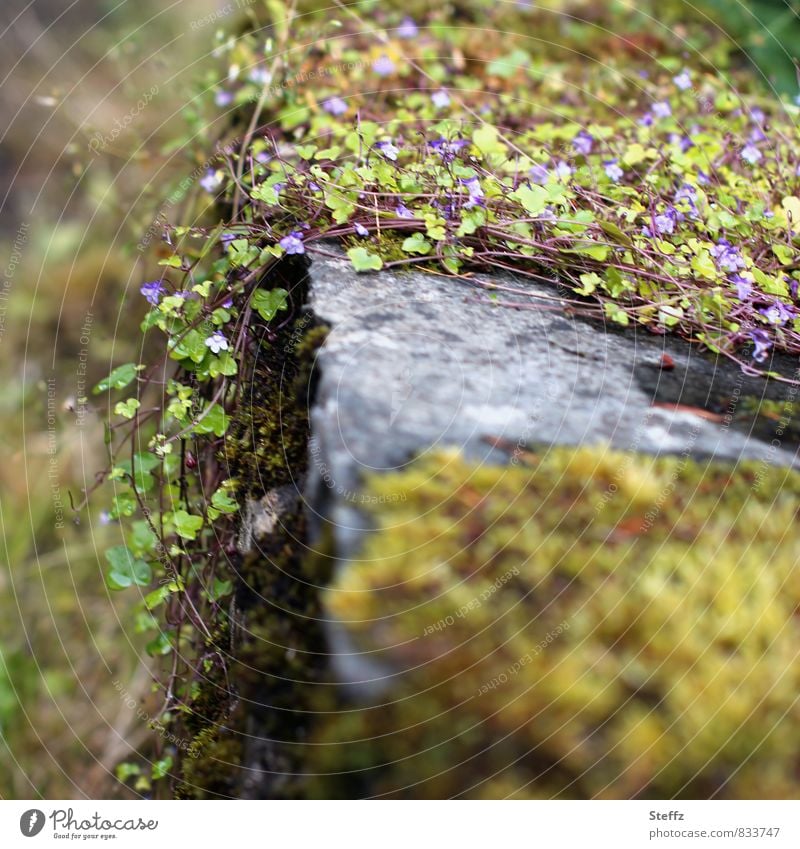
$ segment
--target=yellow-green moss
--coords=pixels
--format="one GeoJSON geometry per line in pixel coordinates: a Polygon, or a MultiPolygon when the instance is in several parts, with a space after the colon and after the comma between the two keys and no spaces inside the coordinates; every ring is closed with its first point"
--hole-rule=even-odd
{"type": "Polygon", "coordinates": [[[756,463],[730,467],[699,464],[680,458],[656,459],[597,448],[559,449],[522,454],[525,465],[473,467],[456,454],[430,455],[399,474],[371,478],[366,489],[381,503],[374,513],[381,530],[369,538],[361,560],[346,567],[327,595],[328,608],[346,627],[357,646],[397,674],[380,707],[345,710],[320,724],[309,772],[347,773],[312,780],[311,795],[587,797],[798,797],[800,667],[800,576],[794,536],[800,491],[799,473],[756,463]]]}

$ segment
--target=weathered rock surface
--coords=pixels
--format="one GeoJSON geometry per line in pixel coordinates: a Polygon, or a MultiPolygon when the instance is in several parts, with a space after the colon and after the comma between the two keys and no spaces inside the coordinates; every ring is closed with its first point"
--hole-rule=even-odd
{"type": "Polygon", "coordinates": [[[460,448],[469,459],[505,462],[518,446],[545,444],[607,444],[621,451],[713,457],[733,461],[750,458],[791,466],[795,461],[795,447],[788,439],[756,434],[751,417],[739,417],[745,397],[785,399],[792,396],[784,383],[766,387],[763,379],[746,376],[734,362],[712,356],[679,339],[570,317],[561,307],[554,288],[510,276],[479,276],[472,281],[419,272],[354,274],[346,258],[314,257],[311,273],[310,306],[332,330],[317,361],[319,382],[312,420],[310,473],[312,510],[335,526],[338,556],[354,555],[363,523],[357,504],[370,496],[358,484],[364,472],[397,470],[415,456],[443,446],[460,448]],[[529,291],[528,297],[499,295],[526,307],[518,310],[493,305],[484,286],[492,283],[529,291]],[[675,364],[667,371],[661,365],[665,353],[675,364]]]}

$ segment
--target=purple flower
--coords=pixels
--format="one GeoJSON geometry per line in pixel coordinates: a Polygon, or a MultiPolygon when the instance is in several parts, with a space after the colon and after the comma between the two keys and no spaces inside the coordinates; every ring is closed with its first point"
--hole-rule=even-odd
{"type": "Polygon", "coordinates": [[[372,70],[381,77],[392,75],[396,69],[394,62],[386,55],[384,54],[374,61],[372,65],[372,70]]]}
{"type": "Polygon", "coordinates": [[[622,168],[618,164],[616,159],[604,161],[604,169],[607,176],[610,179],[614,182],[618,182],[624,175],[622,168]]]}
{"type": "Polygon", "coordinates": [[[692,82],[690,73],[684,69],[681,73],[674,77],[673,76],[673,81],[680,90],[685,91],[692,87],[692,82]]]}
{"type": "Polygon", "coordinates": [[[468,190],[469,196],[468,200],[464,207],[468,209],[478,205],[483,205],[484,193],[480,184],[478,177],[473,177],[462,181],[462,182],[468,190]]]}
{"type": "Polygon", "coordinates": [[[347,112],[348,108],[347,103],[341,98],[337,96],[326,98],[322,105],[323,109],[333,116],[340,116],[347,112]]]}
{"type": "Polygon", "coordinates": [[[397,216],[404,219],[412,219],[415,217],[413,212],[407,208],[404,204],[398,203],[395,211],[397,216]]]}
{"type": "Polygon", "coordinates": [[[542,223],[556,223],[558,220],[551,207],[547,206],[543,211],[536,216],[537,220],[542,223]]]}
{"type": "Polygon", "coordinates": [[[218,354],[222,351],[227,351],[229,348],[228,342],[225,337],[221,332],[217,331],[205,339],[205,344],[214,354],[218,354]]]}
{"type": "Polygon", "coordinates": [[[248,79],[253,82],[259,85],[265,85],[269,83],[271,79],[269,72],[265,67],[255,67],[248,75],[248,79]]]}
{"type": "Polygon", "coordinates": [[[237,239],[237,235],[233,233],[223,233],[220,238],[223,248],[226,252],[230,247],[231,243],[237,239]]]}
{"type": "Polygon", "coordinates": [[[413,19],[409,17],[405,17],[396,31],[399,38],[406,39],[412,39],[418,36],[419,31],[417,26],[413,19]]]}
{"type": "Polygon", "coordinates": [[[218,90],[215,95],[215,104],[220,107],[224,107],[229,105],[233,102],[234,96],[231,92],[224,90],[218,90]]]}
{"type": "Polygon", "coordinates": [[[233,298],[229,297],[221,304],[222,308],[227,310],[233,307],[233,298]]]}
{"type": "Polygon", "coordinates": [[[653,115],[658,118],[665,118],[670,117],[672,113],[670,104],[666,101],[661,101],[653,104],[652,109],[653,115]]]}
{"type": "Polygon", "coordinates": [[[753,358],[758,362],[762,362],[767,359],[769,349],[773,346],[768,334],[762,330],[754,330],[750,332],[750,338],[754,345],[753,358]]]}
{"type": "Polygon", "coordinates": [[[153,281],[143,284],[140,289],[140,292],[149,303],[154,306],[158,305],[161,297],[165,291],[163,284],[159,281],[153,281]]]}
{"type": "Polygon", "coordinates": [[[669,140],[671,143],[679,145],[680,150],[684,153],[694,146],[694,145],[689,136],[678,134],[680,133],[670,133],[669,140]]]}
{"type": "Polygon", "coordinates": [[[755,126],[751,131],[749,137],[750,142],[754,144],[766,140],[767,136],[763,131],[760,126],[755,126]]]}
{"type": "Polygon", "coordinates": [[[668,206],[663,212],[655,216],[653,220],[653,232],[646,225],[643,229],[643,233],[652,239],[653,233],[657,235],[672,234],[678,221],[683,219],[683,215],[672,206],[668,206]]]}
{"type": "Polygon", "coordinates": [[[255,160],[261,164],[265,164],[271,160],[271,156],[265,151],[261,151],[255,155],[255,160]]]}
{"type": "Polygon", "coordinates": [[[534,181],[534,182],[542,184],[547,182],[549,178],[549,171],[543,164],[536,164],[530,168],[529,175],[534,181]]]}
{"type": "Polygon", "coordinates": [[[361,224],[357,222],[354,223],[354,228],[357,235],[363,238],[367,237],[369,234],[369,230],[361,224]]]}
{"type": "Polygon", "coordinates": [[[573,140],[573,145],[576,151],[581,155],[588,156],[592,150],[594,139],[590,134],[583,130],[581,130],[575,137],[573,140]]]}
{"type": "Polygon", "coordinates": [[[764,111],[757,107],[755,107],[750,110],[750,117],[753,123],[760,124],[764,123],[766,117],[764,111]]]}
{"type": "Polygon", "coordinates": [[[383,141],[376,143],[375,147],[379,150],[386,159],[392,161],[397,161],[399,150],[399,148],[390,141],[383,141]]]}
{"type": "Polygon", "coordinates": [[[748,144],[741,150],[741,158],[745,161],[752,165],[758,163],[763,158],[761,152],[752,144],[748,144]]]}
{"type": "Polygon", "coordinates": [[[794,308],[783,303],[782,301],[776,300],[768,307],[759,310],[760,314],[764,316],[770,324],[781,326],[794,317],[797,311],[794,308]]]}
{"type": "Polygon", "coordinates": [[[204,177],[200,180],[200,184],[205,191],[210,194],[215,193],[222,183],[222,173],[213,169],[208,169],[204,177]]]}
{"type": "Polygon", "coordinates": [[[752,292],[752,284],[748,279],[737,273],[735,273],[730,276],[729,280],[736,286],[737,293],[737,297],[740,301],[744,301],[748,299],[752,292]]]}
{"type": "Polygon", "coordinates": [[[558,161],[555,165],[554,170],[558,179],[565,181],[569,179],[573,172],[571,167],[565,161],[558,161]]]}
{"type": "Polygon", "coordinates": [[[447,91],[443,90],[439,90],[431,95],[431,99],[434,106],[438,109],[444,108],[450,105],[451,101],[447,91]]]}
{"type": "Polygon", "coordinates": [[[641,126],[645,127],[649,127],[654,123],[654,119],[652,113],[648,111],[643,116],[638,122],[641,126]]]}
{"type": "Polygon", "coordinates": [[[727,239],[720,239],[717,245],[711,248],[710,252],[720,269],[730,272],[737,272],[746,267],[746,263],[736,248],[733,247],[727,239]]]}
{"type": "Polygon", "coordinates": [[[284,237],[279,242],[279,246],[284,250],[287,255],[304,254],[305,250],[302,233],[296,230],[284,237]]]}
{"type": "Polygon", "coordinates": [[[430,147],[434,149],[441,156],[443,161],[447,162],[451,162],[455,157],[458,152],[469,144],[468,140],[460,139],[449,141],[441,137],[434,141],[430,142],[430,147]]]}

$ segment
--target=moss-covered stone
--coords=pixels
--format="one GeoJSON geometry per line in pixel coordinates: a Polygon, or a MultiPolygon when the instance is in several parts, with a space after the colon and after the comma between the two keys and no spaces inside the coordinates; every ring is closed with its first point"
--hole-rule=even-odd
{"type": "Polygon", "coordinates": [[[793,530],[800,501],[800,474],[754,462],[733,468],[674,458],[657,459],[596,448],[556,448],[522,454],[525,465],[474,467],[455,454],[441,453],[421,459],[402,473],[370,479],[368,491],[381,503],[374,514],[380,530],[369,538],[361,559],[347,566],[327,594],[327,608],[344,624],[357,646],[385,665],[390,685],[379,706],[356,709],[349,705],[320,725],[309,771],[323,774],[312,781],[312,795],[587,797],[796,797],[800,747],[797,741],[800,626],[800,586],[793,530]]]}

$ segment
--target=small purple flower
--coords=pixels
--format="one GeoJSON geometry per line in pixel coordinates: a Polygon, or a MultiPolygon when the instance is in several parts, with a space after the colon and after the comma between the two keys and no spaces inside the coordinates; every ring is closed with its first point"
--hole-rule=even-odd
{"type": "Polygon", "coordinates": [[[674,200],[675,205],[683,204],[685,208],[688,207],[688,213],[689,217],[695,217],[699,214],[696,205],[697,191],[695,187],[689,184],[685,184],[675,193],[674,200]]]}
{"type": "Polygon", "coordinates": [[[224,90],[218,90],[215,95],[215,104],[220,107],[225,107],[231,104],[234,100],[234,96],[231,92],[224,90]]]}
{"type": "Polygon", "coordinates": [[[237,235],[233,233],[223,233],[220,238],[223,248],[225,251],[229,250],[231,243],[237,239],[237,235]]]}
{"type": "Polygon", "coordinates": [[[336,95],[325,100],[322,105],[323,109],[330,114],[338,117],[347,112],[348,108],[347,103],[341,98],[336,95]]]}
{"type": "Polygon", "coordinates": [[[766,117],[764,111],[757,107],[755,107],[750,110],[750,117],[752,122],[760,125],[764,124],[766,117]]]}
{"type": "Polygon", "coordinates": [[[405,17],[396,31],[399,38],[408,40],[417,37],[419,30],[413,19],[409,17],[405,17]]]}
{"type": "Polygon", "coordinates": [[[624,175],[623,169],[618,165],[618,161],[615,159],[604,161],[604,169],[608,178],[614,182],[618,182],[624,175]]]}
{"type": "Polygon", "coordinates": [[[296,230],[284,237],[279,241],[279,245],[287,255],[295,255],[304,254],[305,250],[302,233],[296,230]]]}
{"type": "Polygon", "coordinates": [[[554,170],[558,179],[566,181],[570,178],[573,172],[571,167],[565,161],[558,161],[555,165],[554,170]]]}
{"type": "Polygon", "coordinates": [[[372,69],[375,73],[382,77],[391,75],[395,72],[396,68],[394,63],[387,55],[383,54],[373,62],[372,69]]]}
{"type": "Polygon", "coordinates": [[[781,326],[795,317],[796,311],[794,308],[783,303],[782,301],[776,300],[768,307],[759,310],[760,314],[764,316],[770,324],[781,326]]]}
{"type": "Polygon", "coordinates": [[[233,298],[229,297],[221,304],[222,308],[227,310],[232,308],[233,304],[233,298]]]}
{"type": "Polygon", "coordinates": [[[746,267],[745,261],[737,249],[732,246],[728,240],[724,239],[720,239],[717,245],[711,248],[710,252],[720,269],[735,273],[746,267]]]}
{"type": "Polygon", "coordinates": [[[638,122],[640,126],[647,127],[651,126],[654,122],[654,118],[652,113],[648,111],[643,116],[638,122]]]}
{"type": "Polygon", "coordinates": [[[468,201],[464,205],[468,209],[478,205],[483,205],[484,201],[484,193],[480,184],[478,177],[473,177],[462,181],[468,191],[469,195],[468,201]]]}
{"type": "Polygon", "coordinates": [[[447,91],[443,90],[435,91],[431,96],[431,100],[434,106],[438,109],[445,108],[450,105],[451,101],[447,91]]]}
{"type": "Polygon", "coordinates": [[[661,101],[653,104],[652,109],[653,115],[658,118],[665,118],[670,117],[672,113],[670,104],[666,101],[661,101]]]}
{"type": "Polygon", "coordinates": [[[398,160],[399,148],[390,141],[379,141],[375,146],[382,154],[386,159],[394,162],[398,160]]]}
{"type": "Polygon", "coordinates": [[[369,234],[369,230],[361,224],[357,222],[354,223],[354,228],[357,235],[363,238],[367,237],[369,234]]]}
{"type": "Polygon", "coordinates": [[[153,281],[143,284],[140,289],[140,292],[149,303],[154,306],[158,305],[161,297],[165,291],[163,284],[159,281],[153,281]]]}
{"type": "Polygon", "coordinates": [[[271,160],[271,155],[265,151],[261,151],[255,155],[255,160],[261,164],[265,164],[271,160]]]}
{"type": "Polygon", "coordinates": [[[396,214],[399,218],[408,219],[412,219],[415,217],[413,212],[407,208],[404,204],[398,203],[395,210],[396,214]]]}
{"type": "Polygon", "coordinates": [[[547,182],[549,178],[549,171],[543,164],[536,164],[529,169],[529,176],[537,183],[542,184],[547,182]]]}
{"type": "Polygon", "coordinates": [[[658,235],[666,235],[674,233],[675,227],[678,221],[683,219],[683,215],[672,206],[668,206],[663,212],[655,216],[653,220],[653,232],[646,225],[643,229],[643,233],[652,239],[653,234],[658,235]]]}
{"type": "Polygon", "coordinates": [[[679,133],[671,133],[669,137],[670,142],[679,146],[680,150],[684,153],[691,149],[694,145],[690,137],[679,133]]]}
{"type": "Polygon", "coordinates": [[[213,169],[208,169],[204,177],[200,180],[200,184],[205,191],[210,194],[214,194],[222,183],[222,173],[213,169]]]}
{"type": "Polygon", "coordinates": [[[261,85],[266,85],[272,80],[269,71],[263,67],[255,67],[248,75],[248,79],[254,83],[261,85]]]}
{"type": "Polygon", "coordinates": [[[758,362],[762,362],[767,359],[768,353],[773,344],[769,336],[765,331],[756,329],[750,332],[750,338],[754,345],[753,358],[758,362]]]}
{"type": "Polygon", "coordinates": [[[549,223],[553,224],[557,222],[557,218],[551,207],[547,206],[543,211],[536,216],[538,222],[545,223],[549,223]]]}
{"type": "Polygon", "coordinates": [[[735,285],[737,292],[737,298],[741,301],[746,301],[752,293],[752,284],[748,279],[737,273],[735,273],[730,276],[729,280],[735,285]]]}
{"type": "Polygon", "coordinates": [[[752,144],[748,144],[741,150],[741,158],[745,161],[752,165],[758,163],[763,157],[759,149],[752,144]]]}
{"type": "Polygon", "coordinates": [[[751,143],[756,144],[762,141],[766,140],[767,136],[763,131],[760,126],[755,126],[751,131],[749,135],[749,139],[751,143]]]}
{"type": "Polygon", "coordinates": [[[441,137],[434,141],[430,142],[430,147],[437,151],[444,162],[451,162],[455,157],[458,152],[470,143],[464,139],[457,139],[449,141],[441,137]]]}
{"type": "Polygon", "coordinates": [[[673,77],[673,82],[681,91],[685,91],[691,88],[692,84],[691,76],[688,70],[684,69],[681,73],[673,77]]]}
{"type": "Polygon", "coordinates": [[[588,156],[592,150],[594,139],[588,132],[581,130],[575,137],[573,140],[573,145],[576,151],[581,155],[588,156]]]}
{"type": "Polygon", "coordinates": [[[214,354],[218,354],[222,351],[227,351],[229,348],[228,342],[225,337],[221,332],[217,331],[205,339],[205,344],[214,354]]]}

